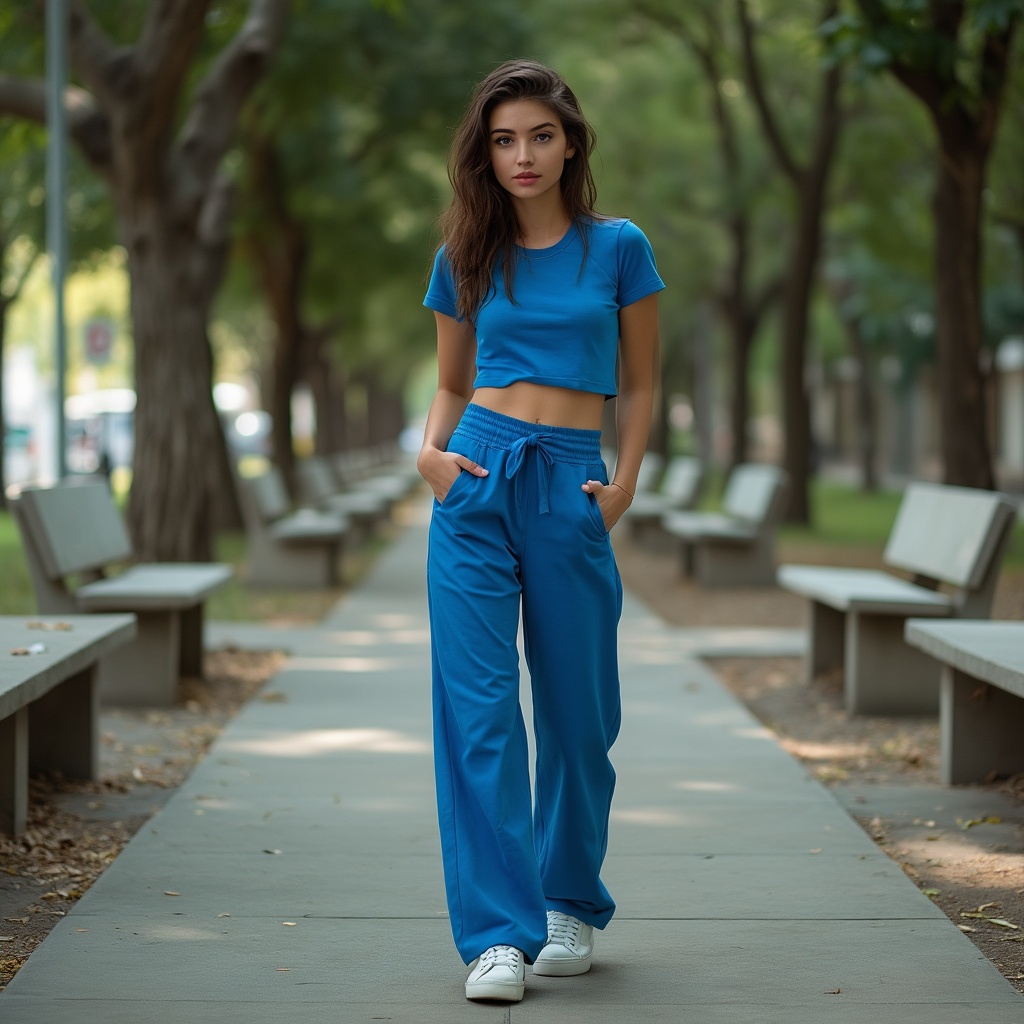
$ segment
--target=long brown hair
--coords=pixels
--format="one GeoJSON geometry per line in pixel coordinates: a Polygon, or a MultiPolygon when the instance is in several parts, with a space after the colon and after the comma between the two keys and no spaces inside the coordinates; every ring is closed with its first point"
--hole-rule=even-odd
{"type": "MultiPolygon", "coordinates": [[[[520,231],[511,198],[495,177],[491,166],[489,122],[492,109],[504,102],[527,99],[541,101],[558,117],[574,155],[566,161],[560,182],[566,213],[579,229],[585,219],[595,218],[596,188],[589,162],[597,138],[582,113],[578,100],[558,73],[536,61],[520,59],[506,62],[489,74],[479,85],[455,135],[450,153],[448,172],[455,196],[441,219],[442,240],[455,282],[458,314],[471,320],[491,291],[494,265],[501,257],[505,291],[512,300],[516,242],[520,231]]],[[[586,231],[581,231],[586,254],[586,231]]]]}

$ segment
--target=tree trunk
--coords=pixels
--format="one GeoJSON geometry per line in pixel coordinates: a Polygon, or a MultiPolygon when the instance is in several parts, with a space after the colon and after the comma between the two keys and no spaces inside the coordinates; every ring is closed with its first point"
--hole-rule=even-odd
{"type": "Polygon", "coordinates": [[[252,201],[264,214],[246,235],[246,246],[253,256],[276,330],[270,378],[265,384],[272,421],[272,457],[283,476],[290,493],[295,494],[295,462],[291,410],[292,396],[302,374],[306,332],[302,321],[301,300],[308,250],[305,227],[292,215],[286,204],[287,190],[282,163],[273,140],[252,126],[247,133],[246,150],[252,201]]]}
{"type": "Polygon", "coordinates": [[[730,370],[731,380],[730,413],[731,449],[728,471],[739,465],[748,462],[750,457],[749,444],[750,403],[749,366],[754,335],[749,322],[741,310],[735,310],[728,318],[731,356],[730,370]]]}
{"type": "Polygon", "coordinates": [[[826,177],[809,175],[806,189],[799,198],[798,224],[787,265],[788,273],[783,294],[781,379],[783,432],[785,440],[783,464],[790,478],[789,502],[786,517],[791,522],[806,523],[810,522],[809,483],[814,467],[814,457],[809,398],[806,379],[806,358],[808,313],[816,278],[821,238],[821,224],[824,205],[826,177]]]}
{"type": "Polygon", "coordinates": [[[316,412],[316,428],[315,447],[318,455],[329,455],[345,449],[345,388],[341,373],[336,366],[326,342],[331,333],[321,331],[307,337],[308,356],[306,362],[305,376],[314,397],[316,412]]]}
{"type": "Polygon", "coordinates": [[[985,384],[980,359],[982,348],[982,320],[980,283],[982,198],[987,150],[972,140],[961,138],[952,126],[939,126],[942,154],[933,204],[935,231],[937,342],[941,441],[946,483],[988,489],[995,487],[986,405],[985,384]]]}
{"type": "MultiPolygon", "coordinates": [[[[813,129],[812,154],[806,165],[800,165],[783,136],[765,88],[765,82],[756,57],[754,35],[745,0],[735,0],[742,41],[746,73],[766,141],[780,168],[791,182],[796,210],[796,229],[792,240],[783,295],[781,354],[780,366],[784,449],[783,464],[789,476],[789,495],[786,520],[805,524],[810,521],[809,486],[814,460],[809,397],[805,374],[808,314],[816,280],[827,186],[842,124],[839,97],[843,74],[837,62],[824,73],[813,129]]],[[[825,24],[837,14],[837,0],[823,0],[820,24],[825,24]]]]}
{"type": "Polygon", "coordinates": [[[843,316],[840,312],[840,317],[848,343],[858,369],[856,385],[856,427],[857,449],[861,470],[862,489],[868,492],[875,492],[878,488],[877,459],[877,405],[868,350],[861,329],[861,317],[843,316]]]}
{"type": "Polygon", "coordinates": [[[224,434],[212,400],[212,356],[206,329],[209,305],[204,299],[210,281],[196,281],[196,273],[205,271],[205,260],[197,263],[191,239],[181,239],[180,225],[164,223],[166,216],[157,204],[152,204],[145,228],[134,225],[124,232],[132,283],[131,306],[136,372],[135,450],[128,516],[137,556],[146,561],[209,560],[212,556],[212,532],[217,496],[229,483],[220,472],[226,456],[224,434]]]}
{"type": "Polygon", "coordinates": [[[367,375],[367,444],[372,445],[391,442],[397,439],[404,426],[404,402],[399,388],[384,381],[378,372],[372,372],[367,375]]]}

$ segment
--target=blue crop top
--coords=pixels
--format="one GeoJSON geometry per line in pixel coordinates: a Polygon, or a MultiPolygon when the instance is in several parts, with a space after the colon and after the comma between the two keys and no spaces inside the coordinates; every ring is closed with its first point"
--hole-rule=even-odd
{"type": "MultiPolygon", "coordinates": [[[[627,219],[606,219],[574,224],[556,245],[541,249],[518,248],[513,285],[515,304],[506,296],[500,262],[494,269],[492,290],[481,306],[474,321],[477,349],[475,387],[503,387],[522,381],[614,396],[617,392],[615,372],[619,335],[618,310],[666,287],[657,272],[651,246],[642,231],[627,219]],[[580,231],[589,232],[586,260],[580,231]]],[[[423,305],[458,320],[453,272],[442,248],[438,252],[423,305]]]]}

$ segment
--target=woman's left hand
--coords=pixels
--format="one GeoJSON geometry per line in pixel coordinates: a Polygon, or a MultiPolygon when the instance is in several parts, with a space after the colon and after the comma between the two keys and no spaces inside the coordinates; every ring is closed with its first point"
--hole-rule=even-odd
{"type": "Polygon", "coordinates": [[[593,494],[600,510],[607,530],[610,532],[632,501],[631,495],[624,489],[618,485],[612,483],[604,484],[597,480],[589,480],[581,486],[586,493],[593,494]]]}

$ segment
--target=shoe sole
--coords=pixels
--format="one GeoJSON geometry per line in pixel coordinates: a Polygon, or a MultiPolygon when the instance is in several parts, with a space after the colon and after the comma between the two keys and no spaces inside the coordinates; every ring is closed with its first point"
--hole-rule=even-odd
{"type": "Polygon", "coordinates": [[[466,989],[466,999],[473,1001],[491,1001],[518,1002],[523,999],[526,985],[518,986],[500,985],[492,983],[478,983],[471,986],[467,984],[466,989]]]}
{"type": "Polygon", "coordinates": [[[584,960],[559,961],[561,960],[540,961],[534,962],[533,969],[533,975],[555,977],[568,977],[581,975],[590,971],[592,964],[590,957],[584,960]]]}

